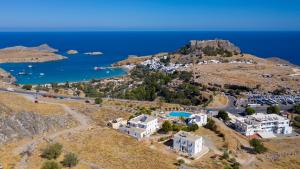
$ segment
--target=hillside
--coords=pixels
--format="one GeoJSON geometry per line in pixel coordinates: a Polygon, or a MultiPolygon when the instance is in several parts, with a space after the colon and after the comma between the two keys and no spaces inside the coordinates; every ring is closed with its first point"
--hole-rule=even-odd
{"type": "Polygon", "coordinates": [[[158,65],[165,67],[169,69],[175,66],[177,71],[186,71],[193,72],[195,82],[203,84],[219,86],[230,85],[239,85],[254,88],[258,87],[263,90],[270,91],[281,88],[289,88],[295,90],[299,90],[300,82],[299,69],[298,67],[280,59],[266,59],[257,57],[253,55],[244,53],[236,46],[232,43],[226,40],[192,40],[189,44],[185,45],[176,51],[168,53],[164,53],[164,55],[155,55],[144,57],[129,58],[114,64],[117,66],[122,66],[126,68],[132,68],[132,65],[137,65],[142,64],[152,66],[148,64],[151,63],[153,67],[159,67],[158,65]],[[270,85],[264,85],[266,84],[272,84],[270,85]]]}

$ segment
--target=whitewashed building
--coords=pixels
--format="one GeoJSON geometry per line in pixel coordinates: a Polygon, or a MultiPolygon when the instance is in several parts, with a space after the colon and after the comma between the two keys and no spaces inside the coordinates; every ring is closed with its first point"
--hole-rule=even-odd
{"type": "Polygon", "coordinates": [[[203,113],[198,113],[200,114],[193,114],[187,119],[188,123],[188,125],[197,124],[199,126],[203,126],[207,124],[207,115],[203,113]]]}
{"type": "Polygon", "coordinates": [[[247,136],[250,136],[256,134],[262,135],[266,135],[267,133],[274,134],[291,134],[292,132],[292,128],[290,125],[290,120],[284,117],[280,116],[276,114],[268,114],[258,113],[256,114],[239,118],[236,119],[235,125],[237,130],[243,134],[247,136]]]}
{"type": "Polygon", "coordinates": [[[138,116],[128,121],[127,125],[121,125],[119,129],[123,132],[129,134],[129,135],[138,139],[145,138],[143,137],[148,137],[152,134],[156,132],[159,128],[158,124],[158,120],[156,117],[148,115],[143,114],[143,115],[138,116]]]}
{"type": "Polygon", "coordinates": [[[199,136],[186,132],[182,131],[181,131],[174,135],[173,142],[173,149],[177,151],[181,152],[190,156],[194,156],[201,152],[203,147],[203,138],[199,136]]]}

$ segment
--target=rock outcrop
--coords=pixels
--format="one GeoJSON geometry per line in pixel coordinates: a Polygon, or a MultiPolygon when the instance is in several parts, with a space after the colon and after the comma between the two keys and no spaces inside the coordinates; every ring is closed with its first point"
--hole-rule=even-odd
{"type": "Polygon", "coordinates": [[[193,40],[191,41],[190,42],[190,47],[193,49],[202,49],[208,47],[214,48],[217,49],[221,49],[229,52],[236,53],[241,53],[241,52],[240,48],[234,45],[234,44],[227,40],[193,40]]]}
{"type": "Polygon", "coordinates": [[[78,54],[78,51],[76,50],[69,50],[68,49],[67,54],[71,55],[78,54]]]}
{"type": "Polygon", "coordinates": [[[0,117],[0,143],[4,143],[12,139],[18,138],[29,137],[58,129],[65,128],[69,126],[71,122],[71,120],[66,116],[57,115],[49,116],[44,116],[34,113],[22,112],[24,113],[17,113],[13,115],[0,117]]]}

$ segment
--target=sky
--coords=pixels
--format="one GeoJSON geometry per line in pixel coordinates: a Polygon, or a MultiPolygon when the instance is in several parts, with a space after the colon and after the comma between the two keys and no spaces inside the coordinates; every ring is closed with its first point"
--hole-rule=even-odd
{"type": "Polygon", "coordinates": [[[235,30],[247,30],[300,31],[300,0],[0,0],[0,31],[59,31],[61,30],[90,31],[132,30],[189,30],[193,31],[198,30],[215,30],[220,31],[235,30]]]}

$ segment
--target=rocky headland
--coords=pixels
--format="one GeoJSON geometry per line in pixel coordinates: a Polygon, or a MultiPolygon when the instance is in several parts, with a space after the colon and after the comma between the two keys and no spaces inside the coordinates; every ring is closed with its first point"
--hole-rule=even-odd
{"type": "Polygon", "coordinates": [[[11,47],[0,49],[0,63],[12,63],[31,62],[43,62],[59,60],[65,59],[67,58],[56,53],[59,50],[52,48],[46,44],[44,44],[36,47],[31,47],[19,46],[11,47]]]}

